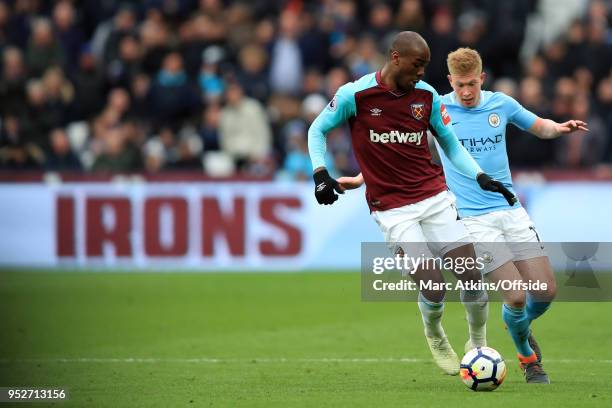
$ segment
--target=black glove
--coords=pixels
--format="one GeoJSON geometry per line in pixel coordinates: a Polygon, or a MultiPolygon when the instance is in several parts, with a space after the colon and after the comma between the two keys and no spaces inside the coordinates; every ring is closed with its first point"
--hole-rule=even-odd
{"type": "Polygon", "coordinates": [[[490,176],[484,173],[480,173],[477,177],[477,181],[481,188],[481,189],[502,194],[507,201],[509,205],[513,206],[518,200],[516,196],[512,193],[500,182],[491,178],[490,176]]]}
{"type": "Polygon", "coordinates": [[[319,204],[329,205],[334,203],[338,199],[338,195],[334,191],[344,195],[344,193],[338,182],[330,176],[327,170],[323,169],[314,173],[313,177],[315,184],[315,196],[319,204]]]}

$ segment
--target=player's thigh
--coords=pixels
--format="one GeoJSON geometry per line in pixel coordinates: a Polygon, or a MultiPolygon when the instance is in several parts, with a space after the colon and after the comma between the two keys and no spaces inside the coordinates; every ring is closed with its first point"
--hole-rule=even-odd
{"type": "MultiPolygon", "coordinates": [[[[427,244],[421,225],[418,223],[407,222],[394,225],[390,232],[390,237],[393,241],[389,244],[393,246],[393,252],[402,256],[407,256],[422,260],[417,268],[413,270],[405,271],[416,284],[423,296],[430,301],[435,302],[439,302],[443,301],[445,294],[445,289],[439,289],[444,281],[441,271],[434,262],[423,262],[426,260],[431,260],[435,257],[431,252],[427,244]]],[[[414,265],[414,262],[409,263],[414,265]]]]}
{"type": "Polygon", "coordinates": [[[519,261],[541,257],[545,257],[547,255],[543,244],[540,239],[539,235],[533,222],[530,218],[525,209],[521,207],[516,209],[503,211],[502,225],[504,233],[504,237],[513,254],[515,261],[519,261]]]}
{"type": "Polygon", "coordinates": [[[443,254],[443,258],[446,260],[451,260],[454,267],[452,271],[457,279],[466,282],[478,282],[482,280],[481,270],[478,267],[477,257],[473,243],[468,243],[452,249],[443,254]]]}
{"type": "Polygon", "coordinates": [[[379,226],[387,244],[392,253],[397,253],[401,249],[403,254],[413,257],[423,256],[432,256],[427,246],[425,237],[417,216],[411,213],[408,208],[399,208],[381,212],[373,212],[372,216],[379,226]]]}
{"type": "Polygon", "coordinates": [[[424,234],[433,252],[437,256],[441,256],[446,253],[471,241],[469,234],[464,224],[459,218],[454,202],[453,197],[447,192],[443,192],[436,196],[436,200],[424,215],[421,224],[424,234]]]}
{"type": "Polygon", "coordinates": [[[416,284],[423,296],[430,301],[435,302],[443,302],[445,295],[445,290],[441,289],[441,285],[444,281],[441,271],[434,262],[427,262],[427,260],[433,260],[434,256],[429,249],[422,230],[419,223],[408,228],[403,229],[399,236],[399,240],[396,244],[396,252],[403,256],[406,255],[423,260],[415,270],[406,271],[410,277],[416,284]]]}
{"type": "Polygon", "coordinates": [[[487,274],[486,276],[488,280],[494,283],[499,283],[501,294],[504,302],[509,305],[515,307],[523,307],[525,304],[525,292],[517,286],[522,282],[522,277],[514,263],[512,261],[508,261],[498,267],[487,274]]]}
{"type": "Polygon", "coordinates": [[[477,257],[484,266],[483,271],[485,275],[497,269],[506,263],[513,260],[513,253],[507,245],[503,234],[503,230],[500,225],[499,212],[492,213],[468,217],[462,219],[474,243],[477,257]]]}
{"type": "Polygon", "coordinates": [[[514,263],[524,281],[538,282],[546,284],[546,288],[539,291],[529,291],[535,300],[547,302],[552,301],[556,294],[556,281],[548,256],[541,256],[533,258],[515,261],[514,263]]]}

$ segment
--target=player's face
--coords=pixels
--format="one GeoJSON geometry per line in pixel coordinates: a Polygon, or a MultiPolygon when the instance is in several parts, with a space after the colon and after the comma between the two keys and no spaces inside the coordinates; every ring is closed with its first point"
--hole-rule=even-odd
{"type": "Polygon", "coordinates": [[[430,60],[430,52],[428,47],[425,47],[419,50],[412,50],[404,56],[394,55],[394,61],[397,67],[397,74],[396,81],[398,88],[404,91],[410,91],[415,88],[416,83],[424,77],[425,70],[430,60]]]}
{"type": "Polygon", "coordinates": [[[481,86],[484,80],[484,73],[480,72],[480,73],[477,72],[469,75],[460,75],[454,74],[448,75],[449,81],[461,105],[465,107],[473,107],[477,106],[479,102],[481,86]]]}

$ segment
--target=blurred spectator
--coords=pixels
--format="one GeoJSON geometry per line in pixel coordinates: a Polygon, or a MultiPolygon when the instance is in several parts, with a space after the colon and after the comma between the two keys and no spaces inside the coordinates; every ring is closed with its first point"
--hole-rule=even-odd
{"type": "Polygon", "coordinates": [[[15,47],[8,47],[3,50],[2,67],[2,73],[0,81],[0,114],[10,113],[19,115],[23,113],[26,107],[26,100],[25,87],[27,75],[21,51],[15,47]]]}
{"type": "Polygon", "coordinates": [[[577,93],[577,88],[576,83],[571,77],[563,77],[556,82],[555,91],[553,98],[552,111],[552,115],[558,122],[562,122],[572,117],[572,107],[573,101],[577,93]]]}
{"type": "Polygon", "coordinates": [[[46,89],[49,85],[45,86],[45,83],[41,80],[32,79],[26,84],[27,100],[27,109],[24,113],[21,122],[23,126],[23,131],[29,141],[36,144],[44,150],[48,148],[48,134],[50,130],[56,127],[61,127],[63,124],[63,112],[59,109],[49,109],[50,105],[54,103],[47,95],[46,89]]]}
{"type": "MultiPolygon", "coordinates": [[[[37,12],[37,3],[29,0],[15,0],[12,5],[13,6],[12,13],[9,12],[10,17],[6,27],[6,37],[9,43],[17,46],[22,49],[26,49],[31,30],[31,19],[37,12]]],[[[8,2],[2,2],[9,5],[12,3],[7,1],[8,2]]]]}
{"type": "Polygon", "coordinates": [[[571,117],[588,123],[589,132],[581,131],[577,131],[560,139],[558,154],[558,159],[562,165],[572,168],[591,166],[599,162],[603,159],[609,140],[603,121],[592,113],[589,98],[583,94],[579,94],[572,100],[571,107],[571,117]]]}
{"type": "Polygon", "coordinates": [[[89,46],[84,46],[79,57],[79,68],[73,75],[74,93],[73,120],[88,120],[103,108],[104,101],[104,94],[105,88],[102,75],[97,67],[95,58],[89,46]]]}
{"type": "Polygon", "coordinates": [[[326,94],[330,101],[331,100],[340,86],[350,81],[350,77],[346,69],[342,67],[335,67],[330,70],[327,74],[326,79],[326,94]]]}
{"type": "Polygon", "coordinates": [[[206,151],[214,151],[219,150],[219,127],[221,115],[221,108],[218,103],[211,104],[203,111],[199,131],[200,136],[203,143],[203,146],[206,151]]]}
{"type": "Polygon", "coordinates": [[[178,156],[178,152],[176,146],[176,136],[174,131],[170,126],[165,126],[160,129],[159,133],[150,138],[146,143],[144,147],[144,165],[147,172],[158,172],[176,160],[178,156]]]}
{"type": "Polygon", "coordinates": [[[184,58],[186,71],[190,77],[195,77],[200,69],[202,63],[205,58],[203,52],[206,49],[215,45],[217,46],[216,54],[209,57],[218,57],[214,63],[219,63],[225,55],[225,49],[220,46],[225,42],[226,29],[223,25],[223,18],[216,19],[212,16],[207,14],[197,14],[189,20],[183,23],[179,28],[180,44],[179,43],[180,51],[184,58]]]}
{"type": "Polygon", "coordinates": [[[225,84],[221,74],[219,65],[224,57],[224,52],[222,48],[217,46],[211,46],[206,48],[202,54],[202,64],[198,79],[198,83],[201,92],[205,99],[210,103],[214,103],[219,101],[222,99],[225,88],[225,84]]]}
{"type": "Polygon", "coordinates": [[[41,149],[35,144],[27,142],[23,132],[18,118],[14,116],[5,116],[2,121],[2,127],[0,130],[0,168],[16,170],[28,170],[40,168],[40,164],[43,159],[43,154],[41,149]]]}
{"type": "Polygon", "coordinates": [[[203,169],[202,161],[200,155],[202,151],[202,143],[198,135],[188,131],[181,136],[178,144],[176,160],[171,164],[170,168],[176,170],[189,170],[202,171],[203,169]]]}
{"type": "Polygon", "coordinates": [[[282,169],[283,173],[282,177],[293,180],[310,180],[312,176],[312,165],[308,151],[307,134],[307,128],[305,124],[299,121],[294,121],[287,124],[286,135],[286,146],[287,154],[284,161],[282,169]]]}
{"type": "Polygon", "coordinates": [[[439,69],[428,69],[426,72],[426,81],[432,85],[439,93],[450,92],[451,88],[446,75],[447,73],[446,65],[447,55],[452,51],[458,48],[459,43],[454,31],[454,20],[450,10],[445,7],[439,7],[434,13],[430,26],[424,33],[424,37],[432,46],[430,47],[431,57],[429,67],[444,67],[439,69]]]}
{"type": "Polygon", "coordinates": [[[134,77],[142,71],[141,63],[142,57],[142,51],[141,46],[136,36],[128,34],[122,37],[119,42],[117,55],[109,61],[106,67],[106,75],[107,83],[111,86],[119,86],[128,88],[134,80],[134,77]]]}
{"type": "Polygon", "coordinates": [[[405,29],[397,29],[393,27],[393,11],[390,6],[390,5],[385,2],[380,1],[374,3],[370,10],[368,18],[367,32],[375,39],[377,43],[381,43],[386,45],[385,39],[391,36],[393,31],[399,31],[405,29]]]}
{"type": "Polygon", "coordinates": [[[93,55],[98,62],[105,63],[113,58],[116,54],[119,40],[121,37],[132,32],[136,26],[136,13],[133,7],[127,3],[123,3],[115,15],[110,19],[98,25],[96,28],[91,41],[91,48],[93,55]]]}
{"type": "Polygon", "coordinates": [[[612,41],[611,36],[608,31],[607,22],[603,19],[591,19],[588,24],[587,31],[587,55],[582,62],[587,66],[593,77],[595,82],[599,82],[603,78],[608,75],[612,66],[612,41]],[[597,57],[589,58],[588,55],[597,57]]]}
{"type": "Polygon", "coordinates": [[[519,98],[523,106],[540,117],[550,117],[550,112],[548,102],[545,98],[541,81],[537,78],[533,77],[524,77],[520,83],[519,98]]]}
{"type": "Polygon", "coordinates": [[[323,76],[319,70],[315,69],[311,69],[306,71],[304,78],[302,91],[302,95],[307,95],[313,93],[324,93],[324,80],[323,76]]]}
{"type": "MultiPolygon", "coordinates": [[[[510,159],[514,163],[518,166],[540,166],[553,164],[555,157],[555,149],[560,140],[549,140],[541,139],[529,134],[526,134],[515,127],[509,127],[507,133],[507,141],[510,159]]],[[[533,77],[526,77],[521,80],[517,97],[525,108],[543,118],[551,117],[551,113],[549,109],[548,102],[545,98],[541,81],[537,78],[533,77]]]]}
{"type": "Polygon", "coordinates": [[[347,57],[348,63],[351,70],[352,78],[357,79],[367,74],[377,70],[384,64],[385,58],[383,55],[378,52],[375,40],[369,36],[362,36],[356,45],[356,50],[347,57]]]}
{"type": "Polygon", "coordinates": [[[144,122],[151,121],[151,107],[149,99],[149,95],[151,80],[149,76],[141,73],[135,76],[131,85],[130,91],[133,96],[132,110],[134,117],[144,122]]]}
{"type": "Polygon", "coordinates": [[[398,31],[410,30],[420,32],[424,30],[426,26],[422,6],[422,2],[419,0],[401,0],[398,11],[395,16],[395,26],[398,31]]]}
{"type": "Polygon", "coordinates": [[[131,148],[127,141],[125,129],[119,126],[106,130],[103,136],[101,151],[93,163],[92,170],[98,172],[128,173],[140,170],[138,153],[131,148]]]}
{"type": "Polygon", "coordinates": [[[300,44],[303,60],[303,65],[305,69],[324,70],[328,70],[331,64],[330,45],[330,33],[326,31],[324,25],[313,10],[307,8],[300,14],[301,31],[300,44]]]}
{"type": "Polygon", "coordinates": [[[225,7],[224,20],[224,24],[218,20],[213,20],[211,25],[217,30],[223,33],[223,39],[227,44],[230,49],[237,49],[250,41],[254,26],[253,19],[254,10],[253,6],[241,1],[235,1],[225,7]],[[229,31],[224,27],[232,27],[229,31]],[[224,26],[222,31],[220,26],[224,26]]]}
{"type": "Polygon", "coordinates": [[[8,38],[10,29],[9,24],[11,17],[11,11],[9,7],[5,1],[0,1],[0,47],[4,46],[5,44],[9,42],[8,38]]]}
{"type": "Polygon", "coordinates": [[[598,112],[600,116],[604,121],[606,129],[605,132],[608,136],[608,140],[607,147],[604,159],[608,163],[612,162],[612,74],[601,81],[597,89],[598,112]]]}
{"type": "Polygon", "coordinates": [[[568,58],[564,61],[568,64],[566,73],[574,72],[578,66],[585,63],[588,55],[588,51],[586,45],[586,32],[584,22],[580,19],[575,19],[570,25],[567,32],[566,41],[566,52],[572,58],[568,58]]]}
{"type": "Polygon", "coordinates": [[[553,77],[549,72],[547,62],[543,55],[535,54],[531,59],[524,68],[524,75],[530,77],[537,78],[541,83],[544,94],[550,96],[554,92],[555,82],[557,78],[553,77]]]}
{"type": "Polygon", "coordinates": [[[256,100],[245,96],[242,88],[238,83],[233,82],[228,85],[226,106],[222,108],[219,127],[219,141],[222,150],[233,157],[239,168],[250,160],[254,160],[262,158],[271,152],[272,136],[266,113],[261,104],[256,100]]]}
{"type": "Polygon", "coordinates": [[[171,52],[164,57],[162,66],[155,79],[151,87],[149,96],[151,105],[151,112],[156,121],[163,122],[176,123],[196,112],[199,105],[199,97],[188,81],[188,78],[184,70],[182,56],[176,52],[171,52]]]}
{"type": "Polygon", "coordinates": [[[66,124],[68,120],[68,116],[74,99],[74,89],[69,80],[65,77],[62,69],[56,66],[47,68],[42,78],[42,81],[46,98],[46,114],[53,117],[53,127],[58,126],[62,126],[66,124]]]}
{"type": "Polygon", "coordinates": [[[285,11],[280,15],[279,32],[278,36],[272,45],[270,67],[270,84],[273,92],[286,93],[297,95],[300,91],[303,77],[303,61],[298,39],[300,33],[299,18],[295,12],[291,11],[285,11]]]}
{"type": "Polygon", "coordinates": [[[85,41],[85,37],[83,32],[80,27],[76,24],[76,19],[74,7],[70,1],[62,0],[55,4],[53,11],[53,21],[57,37],[60,45],[65,54],[65,61],[69,72],[73,72],[77,68],[79,55],[82,47],[85,41]]]}
{"type": "Polygon", "coordinates": [[[44,166],[45,170],[52,171],[74,171],[83,169],[81,163],[77,156],[72,152],[67,134],[63,128],[57,128],[52,130],[49,136],[50,140],[50,150],[46,153],[44,166]]]}
{"type": "Polygon", "coordinates": [[[255,98],[261,102],[265,103],[270,94],[270,90],[268,86],[266,69],[268,56],[266,50],[261,46],[254,44],[248,44],[241,49],[239,55],[239,60],[241,69],[237,75],[237,79],[240,83],[248,96],[255,98]]]}
{"type": "Polygon", "coordinates": [[[51,23],[47,18],[39,18],[33,21],[32,34],[27,50],[26,55],[29,74],[36,77],[40,76],[49,66],[61,66],[64,62],[64,52],[54,35],[51,23]]]}
{"type": "Polygon", "coordinates": [[[490,39],[484,34],[489,30],[488,17],[480,10],[469,10],[461,14],[457,20],[458,28],[458,38],[461,45],[466,46],[480,50],[481,55],[482,53],[484,61],[489,61],[492,59],[488,55],[490,48],[490,39]]]}
{"type": "Polygon", "coordinates": [[[143,22],[139,27],[139,36],[143,49],[143,55],[142,64],[144,72],[150,75],[156,74],[161,67],[163,60],[170,53],[169,42],[169,36],[168,27],[161,21],[155,19],[155,17],[151,17],[143,22]]]}
{"type": "Polygon", "coordinates": [[[501,92],[516,99],[517,97],[517,84],[513,79],[504,77],[495,81],[493,85],[493,92],[501,92]]]}
{"type": "Polygon", "coordinates": [[[106,109],[114,112],[119,120],[124,119],[130,110],[130,106],[131,102],[129,93],[125,89],[121,88],[116,88],[111,90],[108,96],[107,101],[106,109]]]}

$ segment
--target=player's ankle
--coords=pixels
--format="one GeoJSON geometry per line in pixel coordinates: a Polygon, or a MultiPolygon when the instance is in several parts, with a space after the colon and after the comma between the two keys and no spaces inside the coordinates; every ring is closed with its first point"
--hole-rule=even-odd
{"type": "Polygon", "coordinates": [[[532,352],[532,354],[528,356],[523,356],[522,354],[518,353],[517,354],[519,361],[523,364],[527,364],[531,363],[536,362],[538,361],[537,356],[535,352],[532,352]]]}

